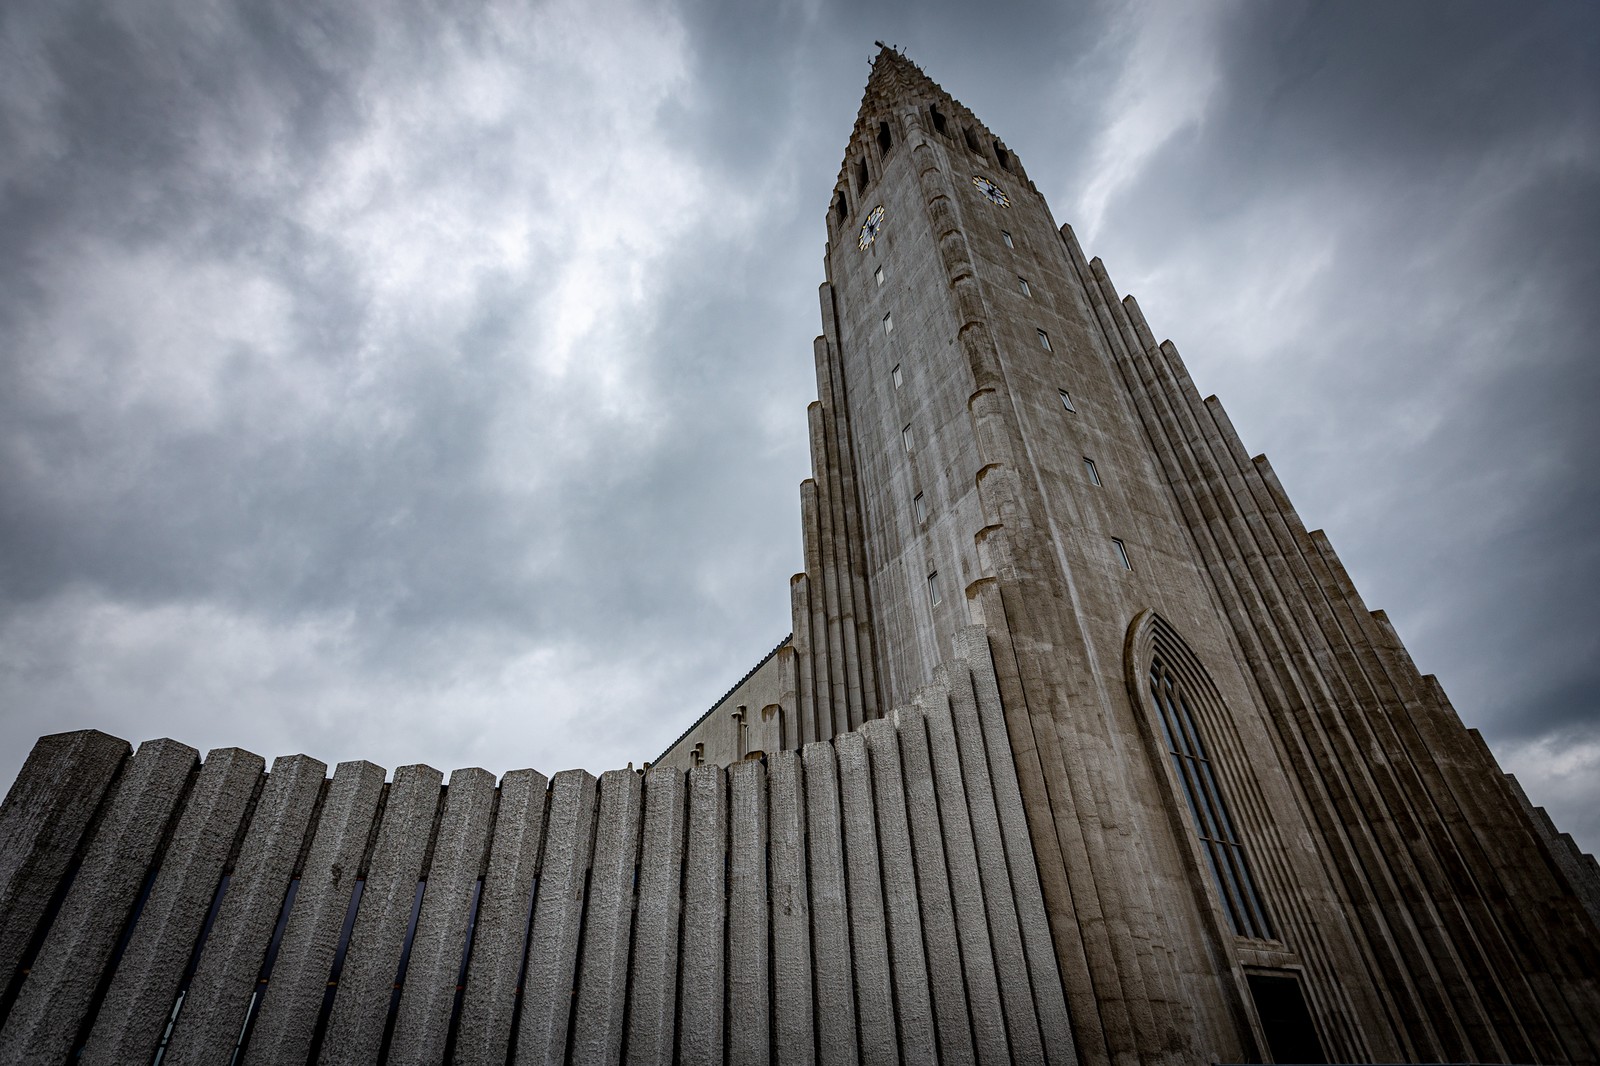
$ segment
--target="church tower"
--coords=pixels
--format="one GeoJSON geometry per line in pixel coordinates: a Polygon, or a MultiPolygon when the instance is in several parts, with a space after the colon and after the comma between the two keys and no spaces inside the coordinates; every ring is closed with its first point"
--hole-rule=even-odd
{"type": "Polygon", "coordinates": [[[1215,397],[1200,398],[1180,357],[1055,219],[1018,157],[986,125],[894,49],[880,48],[831,200],[811,430],[815,475],[802,489],[807,571],[794,579],[794,742],[825,739],[915,699],[958,651],[964,630],[982,625],[992,654],[1080,1058],[1087,1062],[1270,1058],[1286,1061],[1592,1061],[1600,1057],[1593,862],[1540,829],[1475,732],[1464,729],[1434,678],[1420,676],[1383,614],[1366,609],[1323,533],[1305,529],[1264,457],[1248,455],[1215,397]]]}

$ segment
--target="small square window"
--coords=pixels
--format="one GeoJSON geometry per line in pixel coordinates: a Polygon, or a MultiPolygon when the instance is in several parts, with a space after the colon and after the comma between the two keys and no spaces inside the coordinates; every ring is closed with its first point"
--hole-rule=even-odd
{"type": "Polygon", "coordinates": [[[908,453],[912,451],[913,447],[912,428],[910,424],[903,427],[902,434],[903,444],[905,449],[908,453]]]}
{"type": "Polygon", "coordinates": [[[937,570],[927,576],[930,606],[937,606],[941,601],[937,570]]]}
{"type": "Polygon", "coordinates": [[[880,266],[875,269],[874,275],[877,285],[881,287],[884,283],[885,279],[885,273],[883,267],[880,266]]]}
{"type": "Polygon", "coordinates": [[[886,313],[882,320],[885,335],[892,333],[894,326],[893,327],[892,313],[886,313]]]}
{"type": "Polygon", "coordinates": [[[1067,390],[1062,389],[1058,391],[1062,403],[1065,410],[1076,413],[1076,409],[1072,399],[1067,390]]]}
{"type": "Polygon", "coordinates": [[[1002,231],[1002,238],[1006,247],[1009,248],[1015,248],[1012,236],[1008,231],[1002,231]]]}
{"type": "Polygon", "coordinates": [[[1092,459],[1084,456],[1083,461],[1086,473],[1090,482],[1094,485],[1098,486],[1102,484],[1101,480],[1098,474],[1096,465],[1092,459]]]}
{"type": "Polygon", "coordinates": [[[1048,351],[1053,351],[1052,345],[1048,335],[1044,330],[1038,329],[1036,332],[1043,348],[1048,351]]]}
{"type": "Polygon", "coordinates": [[[925,522],[927,517],[927,509],[924,495],[918,492],[913,501],[915,520],[919,523],[925,522]]]}
{"type": "Polygon", "coordinates": [[[896,389],[901,388],[903,384],[903,376],[900,364],[896,364],[891,371],[893,384],[896,389]]]}
{"type": "Polygon", "coordinates": [[[1023,295],[1031,298],[1032,294],[1030,285],[1026,279],[1019,276],[1018,281],[1020,290],[1023,295]]]}
{"type": "Polygon", "coordinates": [[[1117,557],[1122,567],[1127,570],[1132,571],[1131,562],[1123,540],[1112,538],[1112,543],[1117,557]]]}

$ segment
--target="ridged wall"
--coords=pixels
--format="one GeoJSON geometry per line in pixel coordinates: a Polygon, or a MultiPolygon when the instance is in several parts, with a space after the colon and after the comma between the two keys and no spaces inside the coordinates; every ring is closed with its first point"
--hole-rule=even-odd
{"type": "Polygon", "coordinates": [[[719,769],[541,773],[454,771],[402,766],[386,784],[384,769],[362,761],[327,767],[303,754],[265,762],[238,748],[199,753],[170,739],[138,747],[91,730],[42,738],[0,811],[0,1063],[172,1064],[255,1063],[713,1063],[1075,1062],[1072,1038],[985,633],[974,626],[915,703],[828,741],[719,769]]]}

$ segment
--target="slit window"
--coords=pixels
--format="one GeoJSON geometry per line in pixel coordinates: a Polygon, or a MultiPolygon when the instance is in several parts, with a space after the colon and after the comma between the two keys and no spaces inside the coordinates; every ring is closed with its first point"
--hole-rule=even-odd
{"type": "Polygon", "coordinates": [[[1133,568],[1124,542],[1117,538],[1112,538],[1112,543],[1115,555],[1123,569],[1131,571],[1133,568]]]}
{"type": "Polygon", "coordinates": [[[900,364],[896,364],[891,371],[893,385],[897,389],[901,388],[903,384],[903,376],[900,364]]]}
{"type": "Polygon", "coordinates": [[[841,225],[845,222],[848,216],[848,207],[846,199],[842,191],[836,195],[834,206],[837,222],[841,225]]]}
{"type": "Polygon", "coordinates": [[[857,168],[857,184],[858,190],[864,192],[869,181],[869,173],[865,157],[858,159],[857,168]]]}
{"type": "Polygon", "coordinates": [[[1012,170],[1010,155],[997,141],[993,144],[997,161],[1002,168],[1008,171],[1012,170]]]}
{"type": "Polygon", "coordinates": [[[1027,280],[1019,276],[1018,281],[1020,292],[1025,296],[1031,298],[1032,296],[1031,288],[1027,280]]]}
{"type": "Polygon", "coordinates": [[[968,127],[964,129],[964,138],[969,149],[974,153],[981,154],[982,152],[981,146],[977,136],[971,128],[968,127]]]}
{"type": "Polygon", "coordinates": [[[1007,248],[1013,248],[1015,247],[1012,235],[1007,231],[1002,231],[1001,235],[1004,243],[1007,248]]]}
{"type": "Polygon", "coordinates": [[[927,578],[929,599],[930,606],[937,606],[941,601],[938,579],[938,573],[935,571],[928,574],[927,578]]]}
{"type": "Polygon", "coordinates": [[[1047,351],[1054,351],[1049,337],[1045,330],[1039,329],[1036,332],[1042,347],[1047,351]]]}
{"type": "Polygon", "coordinates": [[[1092,459],[1084,456],[1083,461],[1086,474],[1091,484],[1098,486],[1102,484],[1096,465],[1092,459]]]}
{"type": "Polygon", "coordinates": [[[947,122],[945,117],[936,106],[930,106],[930,115],[934,128],[938,133],[946,135],[948,134],[947,122]]]}
{"type": "Polygon", "coordinates": [[[881,153],[886,154],[892,149],[893,140],[889,125],[886,121],[880,123],[877,140],[881,153]]]}
{"type": "Polygon", "coordinates": [[[1164,739],[1200,841],[1201,848],[1236,935],[1269,940],[1274,936],[1233,822],[1223,797],[1183,680],[1159,656],[1152,661],[1149,679],[1151,693],[1162,727],[1164,739]]]}
{"type": "Polygon", "coordinates": [[[885,281],[885,274],[883,266],[878,266],[873,274],[877,285],[881,287],[885,281]]]}
{"type": "Polygon", "coordinates": [[[1076,408],[1072,399],[1068,391],[1061,388],[1058,392],[1061,402],[1065,410],[1076,413],[1076,408]]]}
{"type": "Polygon", "coordinates": [[[886,313],[882,320],[884,333],[887,335],[893,332],[893,324],[892,313],[886,313]]]}
{"type": "Polygon", "coordinates": [[[909,453],[913,450],[913,445],[912,426],[908,424],[902,428],[902,439],[905,451],[909,453]]]}
{"type": "Polygon", "coordinates": [[[918,523],[926,522],[927,516],[927,509],[924,494],[919,493],[914,497],[913,504],[915,518],[918,523]]]}

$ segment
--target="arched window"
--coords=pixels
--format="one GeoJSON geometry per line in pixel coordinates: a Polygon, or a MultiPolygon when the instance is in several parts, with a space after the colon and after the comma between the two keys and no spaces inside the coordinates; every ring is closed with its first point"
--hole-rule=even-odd
{"type": "Polygon", "coordinates": [[[1130,672],[1144,659],[1141,701],[1147,700],[1159,724],[1158,738],[1170,760],[1204,859],[1235,935],[1272,940],[1274,933],[1221,784],[1201,722],[1216,719],[1223,709],[1220,696],[1191,652],[1167,623],[1151,612],[1144,613],[1130,632],[1130,672]]]}

